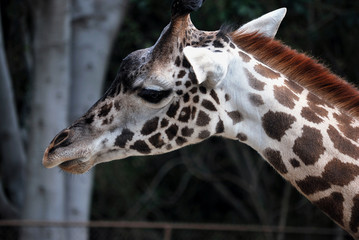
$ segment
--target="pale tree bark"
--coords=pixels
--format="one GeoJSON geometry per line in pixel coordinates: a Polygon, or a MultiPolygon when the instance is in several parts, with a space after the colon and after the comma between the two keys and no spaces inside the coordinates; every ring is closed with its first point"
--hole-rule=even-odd
{"type": "Polygon", "coordinates": [[[26,157],[21,138],[21,134],[18,122],[11,79],[6,58],[6,55],[3,40],[2,31],[1,12],[0,14],[0,104],[0,140],[0,158],[1,164],[0,183],[0,218],[17,218],[21,210],[24,198],[24,186],[23,188],[25,174],[24,167],[26,157]],[[3,187],[6,186],[6,191],[9,195],[6,195],[3,187]]]}
{"type": "MultiPolygon", "coordinates": [[[[57,169],[44,169],[41,164],[44,149],[56,133],[68,125],[68,120],[72,121],[84,113],[100,96],[112,44],[124,15],[127,0],[34,0],[32,6],[34,22],[33,57],[33,75],[31,111],[28,122],[29,128],[29,136],[26,157],[23,149],[10,150],[16,156],[20,155],[19,162],[23,162],[27,156],[27,167],[26,196],[23,214],[23,219],[58,221],[88,221],[93,172],[80,176],[73,176],[65,175],[57,169]]],[[[88,238],[87,229],[35,228],[22,228],[21,239],[28,240],[34,239],[83,240],[88,238]]],[[[6,58],[0,58],[1,90],[1,97],[12,100],[11,92],[12,88],[7,68],[3,60],[6,58]]],[[[15,128],[15,133],[5,132],[7,137],[13,135],[18,137],[12,146],[22,146],[16,115],[10,113],[10,120],[4,124],[6,131],[15,128]]],[[[15,111],[15,104],[10,100],[9,104],[4,100],[0,111],[15,111]]],[[[3,199],[4,205],[9,206],[3,190],[0,187],[0,204],[3,199]]],[[[0,128],[0,134],[3,134],[5,128],[0,128]]],[[[6,167],[13,167],[10,163],[6,167]]],[[[16,189],[22,188],[16,185],[16,189]]],[[[20,198],[17,202],[23,202],[20,198]]]]}
{"type": "MultiPolygon", "coordinates": [[[[64,199],[65,195],[64,174],[57,169],[46,169],[41,166],[41,162],[45,148],[58,131],[67,126],[70,76],[70,0],[37,0],[32,2],[34,22],[34,62],[33,93],[31,105],[31,112],[29,126],[28,157],[28,164],[27,171],[28,177],[26,183],[26,197],[23,215],[24,219],[41,220],[61,221],[65,220],[64,199]]],[[[66,239],[64,229],[58,228],[34,228],[28,229],[24,228],[22,232],[22,239],[27,240],[37,240],[41,239],[54,240],[62,240],[66,239]]]]}
{"type": "MultiPolygon", "coordinates": [[[[71,77],[72,79],[69,117],[71,122],[85,113],[100,97],[108,61],[114,39],[124,16],[127,0],[73,0],[72,17],[72,64],[71,77]]],[[[88,220],[89,214],[90,198],[92,186],[93,172],[82,175],[76,176],[66,176],[66,217],[68,221],[84,221],[88,220]]],[[[86,228],[72,228],[68,230],[66,239],[71,240],[84,240],[88,238],[88,233],[86,228]]]]}

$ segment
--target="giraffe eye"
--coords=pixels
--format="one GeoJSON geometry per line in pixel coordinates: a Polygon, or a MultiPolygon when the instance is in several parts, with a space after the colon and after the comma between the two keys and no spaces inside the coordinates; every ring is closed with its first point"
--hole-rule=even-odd
{"type": "Polygon", "coordinates": [[[137,96],[139,96],[146,101],[150,102],[151,103],[158,103],[163,99],[169,96],[172,91],[173,90],[161,90],[145,89],[141,89],[137,96]]]}

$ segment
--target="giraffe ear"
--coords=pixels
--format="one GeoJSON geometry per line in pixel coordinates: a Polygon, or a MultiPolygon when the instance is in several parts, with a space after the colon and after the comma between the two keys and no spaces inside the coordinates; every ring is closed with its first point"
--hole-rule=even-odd
{"type": "Polygon", "coordinates": [[[184,48],[184,54],[187,59],[191,65],[196,76],[199,84],[206,82],[210,84],[215,86],[222,80],[223,80],[227,73],[229,61],[227,54],[218,52],[214,52],[209,50],[205,48],[196,48],[188,46],[184,48]]]}
{"type": "Polygon", "coordinates": [[[274,38],[281,23],[283,19],[286,14],[287,10],[286,8],[281,8],[274,11],[268,13],[256,19],[249,22],[238,29],[237,31],[247,33],[252,33],[257,32],[271,38],[274,38]]]}

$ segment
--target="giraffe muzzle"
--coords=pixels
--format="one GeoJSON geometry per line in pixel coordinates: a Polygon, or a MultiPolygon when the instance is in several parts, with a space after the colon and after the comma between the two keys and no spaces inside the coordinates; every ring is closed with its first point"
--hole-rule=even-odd
{"type": "Polygon", "coordinates": [[[55,136],[47,148],[44,154],[42,162],[43,166],[47,168],[52,168],[58,166],[62,169],[69,172],[74,173],[82,173],[88,170],[92,165],[92,164],[88,162],[87,151],[88,148],[80,145],[80,147],[76,140],[81,130],[72,128],[67,128],[69,129],[65,129],[55,136]]]}

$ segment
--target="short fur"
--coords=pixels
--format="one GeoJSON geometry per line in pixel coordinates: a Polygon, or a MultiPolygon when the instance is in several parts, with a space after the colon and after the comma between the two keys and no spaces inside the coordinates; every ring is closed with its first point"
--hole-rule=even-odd
{"type": "Polygon", "coordinates": [[[261,35],[256,33],[247,34],[235,31],[228,34],[232,39],[240,48],[254,56],[258,60],[266,64],[286,76],[289,80],[297,82],[300,85],[307,88],[323,98],[329,101],[329,103],[339,107],[347,111],[354,117],[359,117],[359,91],[353,86],[341,78],[331,72],[325,67],[304,54],[301,54],[278,41],[261,35]]]}

